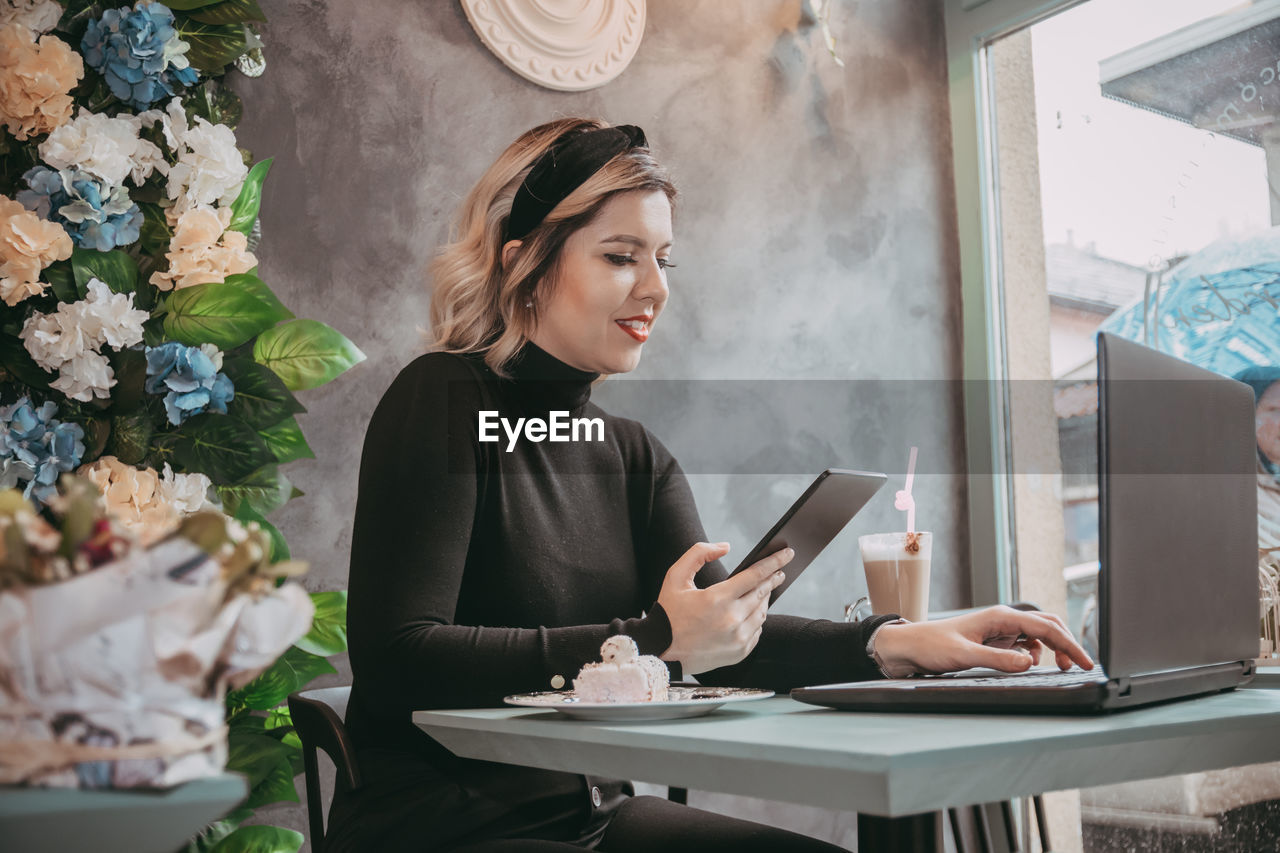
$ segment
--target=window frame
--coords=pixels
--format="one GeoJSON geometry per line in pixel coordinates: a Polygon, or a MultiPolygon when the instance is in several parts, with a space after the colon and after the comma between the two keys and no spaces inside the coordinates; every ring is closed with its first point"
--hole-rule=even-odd
{"type": "Polygon", "coordinates": [[[961,278],[964,406],[969,512],[971,601],[975,605],[1015,602],[1020,597],[1015,542],[1009,395],[998,195],[994,181],[997,171],[992,126],[992,95],[986,48],[995,40],[1088,0],[944,0],[954,181],[961,278]]]}

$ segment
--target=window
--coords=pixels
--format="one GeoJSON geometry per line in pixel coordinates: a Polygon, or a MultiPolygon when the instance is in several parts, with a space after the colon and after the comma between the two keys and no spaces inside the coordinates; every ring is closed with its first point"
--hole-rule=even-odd
{"type": "MultiPolygon", "coordinates": [[[[1099,0],[1052,2],[948,0],[948,25],[962,261],[966,293],[966,375],[1002,389],[989,395],[972,394],[968,407],[971,473],[991,471],[990,485],[976,485],[974,566],[995,565],[991,578],[975,581],[975,600],[1029,600],[1067,616],[1076,635],[1089,635],[1097,568],[1096,395],[1095,334],[1104,328],[1252,383],[1258,396],[1259,580],[1270,578],[1273,599],[1280,600],[1280,380],[1280,277],[1280,2],[1273,0],[1099,0]]],[[[1253,801],[1280,798],[1280,792],[1232,771],[1169,779],[1083,792],[1084,849],[1173,849],[1177,833],[1255,830],[1259,819],[1235,801],[1222,800],[1222,812],[1167,817],[1165,806],[1196,785],[1217,790],[1249,785],[1253,801]]],[[[1073,801],[1059,800],[1058,817],[1070,826],[1073,801]]],[[[1263,629],[1280,624],[1274,613],[1260,620],[1263,629]]]]}

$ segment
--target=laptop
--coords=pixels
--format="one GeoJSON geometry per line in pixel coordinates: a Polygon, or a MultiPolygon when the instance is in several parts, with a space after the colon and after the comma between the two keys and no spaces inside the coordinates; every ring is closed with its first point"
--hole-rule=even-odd
{"type": "Polygon", "coordinates": [[[1041,666],[1015,675],[984,668],[943,675],[797,688],[790,695],[800,701],[839,709],[926,712],[1099,713],[1232,689],[1251,680],[1260,648],[1256,537],[1257,512],[1254,398],[1248,386],[1106,332],[1097,338],[1099,378],[1098,447],[1100,550],[1098,629],[1100,660],[1092,671],[1041,666]]]}

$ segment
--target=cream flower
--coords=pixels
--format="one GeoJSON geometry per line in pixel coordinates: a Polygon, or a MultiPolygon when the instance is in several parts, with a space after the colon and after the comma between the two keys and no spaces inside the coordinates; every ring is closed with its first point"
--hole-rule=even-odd
{"type": "Polygon", "coordinates": [[[153,272],[149,282],[162,290],[180,289],[200,284],[224,281],[228,275],[245,273],[257,266],[257,258],[247,250],[247,236],[239,232],[226,230],[231,218],[231,208],[212,209],[205,207],[189,208],[179,217],[167,256],[169,260],[169,270],[153,272]]]}
{"type": "Polygon", "coordinates": [[[62,365],[58,379],[50,383],[50,387],[60,391],[69,398],[83,402],[89,402],[96,398],[106,399],[110,397],[110,390],[116,383],[113,371],[105,356],[93,350],[84,350],[62,365]]]}
{"type": "Polygon", "coordinates": [[[206,498],[212,482],[204,474],[174,474],[167,463],[162,478],[152,468],[137,468],[121,462],[115,456],[103,456],[90,465],[82,466],[78,473],[87,476],[101,490],[107,511],[138,537],[144,546],[150,546],[174,531],[183,515],[216,506],[206,498]]]}
{"type": "Polygon", "coordinates": [[[200,117],[196,117],[194,126],[189,125],[180,101],[176,98],[171,100],[162,119],[165,138],[170,148],[178,156],[178,163],[168,168],[167,196],[174,201],[172,215],[179,216],[194,207],[220,205],[228,207],[234,202],[249,171],[237,147],[234,133],[224,125],[215,125],[200,117]]]}
{"type": "Polygon", "coordinates": [[[6,304],[13,306],[30,296],[42,293],[46,285],[38,280],[40,271],[55,261],[69,258],[73,248],[71,238],[60,225],[41,219],[18,202],[0,195],[0,296],[6,304]]]}
{"type": "Polygon", "coordinates": [[[3,0],[0,4],[0,27],[6,27],[13,23],[18,23],[37,34],[46,32],[54,28],[61,17],[64,9],[54,0],[3,0]]]}
{"type": "Polygon", "coordinates": [[[131,177],[135,185],[141,185],[154,169],[166,175],[169,168],[160,149],[148,140],[138,137],[146,118],[155,119],[150,113],[140,116],[121,114],[115,117],[92,113],[82,107],[74,119],[58,127],[38,148],[42,160],[55,169],[78,168],[114,186],[122,185],[127,177],[131,177]]]}
{"type": "Polygon", "coordinates": [[[21,23],[11,23],[0,29],[0,120],[19,141],[50,132],[70,119],[73,102],[69,92],[84,75],[83,61],[78,53],[54,35],[41,36],[38,45],[32,32],[21,23]]]}

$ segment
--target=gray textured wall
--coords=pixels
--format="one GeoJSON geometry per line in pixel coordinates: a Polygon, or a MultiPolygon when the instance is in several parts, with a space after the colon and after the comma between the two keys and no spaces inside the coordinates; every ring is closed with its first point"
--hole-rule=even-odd
{"type": "MultiPolygon", "coordinates": [[[[358,343],[370,359],[332,385],[300,395],[310,412],[299,419],[319,459],[292,464],[288,473],[306,493],[274,517],[298,555],[311,561],[310,589],[345,587],[360,449],[368,415],[396,372],[419,352],[428,296],[423,271],[458,201],[487,165],[519,132],[557,115],[582,114],[642,125],[681,188],[671,300],[635,376],[648,379],[959,379],[960,305],[941,4],[934,0],[837,0],[830,20],[845,67],[834,64],[798,0],[650,0],[644,41],[628,71],[604,88],[576,95],[540,89],[509,71],[480,44],[455,0],[386,0],[379,2],[266,2],[267,75],[234,83],[246,105],[238,139],[258,157],[275,157],[262,209],[261,275],[297,314],[331,323],[358,343]]],[[[925,395],[906,383],[908,420],[886,416],[854,394],[830,396],[823,407],[790,412],[773,405],[749,422],[727,419],[719,430],[773,436],[771,446],[753,452],[794,461],[787,477],[728,475],[759,470],[747,464],[691,477],[708,533],[744,553],[816,470],[808,462],[868,468],[884,459],[905,459],[907,444],[922,445],[922,471],[916,487],[922,526],[936,532],[933,608],[962,606],[967,600],[966,534],[959,388],[939,382],[925,395]]],[[[863,593],[855,543],[858,533],[903,527],[886,490],[779,604],[785,611],[838,619],[841,604],[863,593]]],[[[854,845],[851,816],[694,794],[694,804],[746,814],[854,845]]],[[[699,469],[702,435],[656,416],[650,425],[689,469],[699,469]]],[[[597,392],[603,406],[636,404],[618,379],[597,392]]],[[[276,808],[269,820],[302,828],[301,810],[276,808]]]]}

